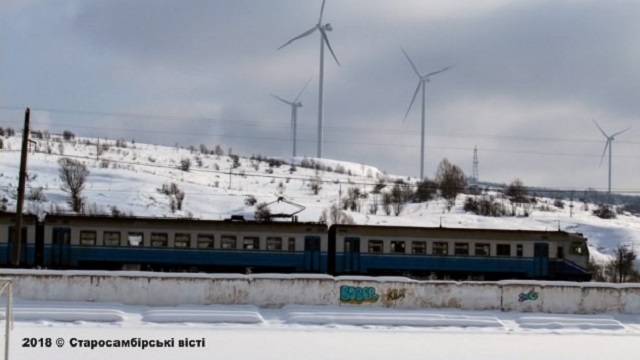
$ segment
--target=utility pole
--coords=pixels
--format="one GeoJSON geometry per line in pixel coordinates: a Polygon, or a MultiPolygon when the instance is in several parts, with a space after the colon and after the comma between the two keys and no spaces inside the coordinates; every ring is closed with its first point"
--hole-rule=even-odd
{"type": "Polygon", "coordinates": [[[20,253],[22,229],[22,216],[25,190],[27,157],[28,151],[28,140],[30,131],[29,126],[30,110],[28,107],[25,112],[25,118],[22,143],[20,168],[19,173],[19,178],[18,193],[16,215],[16,224],[13,236],[13,254],[12,262],[13,266],[18,267],[20,264],[20,253]]]}

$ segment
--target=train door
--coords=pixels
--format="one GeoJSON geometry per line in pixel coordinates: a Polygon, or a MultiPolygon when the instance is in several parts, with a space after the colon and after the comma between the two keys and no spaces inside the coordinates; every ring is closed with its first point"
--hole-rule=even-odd
{"type": "Polygon", "coordinates": [[[534,251],[533,274],[534,278],[544,278],[548,277],[549,273],[549,243],[534,243],[534,251]]]}
{"type": "MultiPolygon", "coordinates": [[[[22,227],[21,235],[20,248],[19,262],[20,266],[24,266],[28,265],[27,260],[28,259],[27,252],[27,227],[22,227]]],[[[10,226],[9,229],[8,238],[7,259],[5,259],[7,264],[13,264],[14,239],[15,226],[10,226]]]]}
{"type": "Polygon", "coordinates": [[[344,240],[344,266],[343,268],[345,273],[358,273],[360,270],[360,238],[354,237],[346,237],[344,240]]]}
{"type": "Polygon", "coordinates": [[[304,246],[304,266],[303,270],[306,272],[319,272],[321,259],[320,252],[320,236],[306,236],[304,246]]]}
{"type": "Polygon", "coordinates": [[[69,228],[64,228],[56,227],[52,229],[52,244],[51,263],[52,267],[57,268],[64,267],[69,265],[70,249],[70,234],[71,232],[69,228]]]}

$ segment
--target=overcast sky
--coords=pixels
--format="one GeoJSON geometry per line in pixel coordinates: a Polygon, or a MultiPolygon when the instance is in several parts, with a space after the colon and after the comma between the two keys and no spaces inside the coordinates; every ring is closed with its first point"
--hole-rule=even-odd
{"type": "MultiPolygon", "coordinates": [[[[607,156],[600,165],[606,139],[593,123],[594,118],[608,134],[632,127],[613,142],[613,190],[640,191],[640,123],[640,1],[479,0],[439,1],[417,0],[327,0],[323,22],[330,22],[333,30],[327,34],[340,66],[325,52],[325,84],[324,157],[373,165],[392,174],[419,176],[420,97],[403,123],[418,80],[400,47],[408,52],[423,74],[456,64],[452,69],[432,77],[427,89],[425,174],[432,178],[439,162],[445,157],[471,175],[474,146],[478,148],[480,180],[508,183],[519,177],[526,185],[607,189],[607,156]]],[[[317,24],[322,0],[108,0],[5,0],[0,3],[0,117],[1,125],[21,129],[25,107],[32,107],[32,127],[53,132],[69,130],[80,136],[104,137],[167,145],[220,145],[241,155],[291,156],[290,107],[269,96],[270,92],[292,100],[310,77],[314,77],[302,97],[298,120],[298,155],[316,156],[320,36],[317,32],[278,50],[281,45],[317,24]]]]}

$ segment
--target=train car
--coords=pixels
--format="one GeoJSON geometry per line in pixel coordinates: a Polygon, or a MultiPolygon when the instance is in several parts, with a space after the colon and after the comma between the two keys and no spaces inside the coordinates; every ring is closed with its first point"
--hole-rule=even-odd
{"type": "Polygon", "coordinates": [[[590,279],[587,264],[589,256],[585,238],[580,234],[557,231],[534,231],[479,229],[429,228],[389,226],[349,225],[332,225],[329,230],[329,271],[338,274],[395,275],[447,278],[463,280],[468,279],[498,280],[505,279],[541,279],[586,281],[590,279]]]}
{"type": "MultiPolygon", "coordinates": [[[[38,218],[34,215],[26,214],[22,216],[20,257],[19,262],[19,266],[28,267],[35,267],[41,260],[42,256],[42,252],[37,250],[42,248],[40,239],[37,235],[39,230],[38,225],[38,218]]],[[[13,265],[13,253],[14,249],[13,238],[16,226],[16,213],[0,212],[0,266],[8,267],[13,265]]]]}
{"type": "Polygon", "coordinates": [[[109,269],[169,271],[246,272],[306,272],[323,273],[327,271],[327,225],[311,223],[232,221],[129,217],[58,215],[46,215],[44,223],[44,265],[53,268],[109,269]]]}

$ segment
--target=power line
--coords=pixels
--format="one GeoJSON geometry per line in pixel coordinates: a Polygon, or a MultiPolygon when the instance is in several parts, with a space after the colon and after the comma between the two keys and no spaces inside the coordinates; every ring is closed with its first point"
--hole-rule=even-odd
{"type": "MultiPolygon", "coordinates": [[[[31,108],[32,112],[37,111],[108,117],[174,121],[205,121],[211,123],[218,123],[236,126],[259,126],[275,128],[289,128],[289,124],[285,122],[264,122],[234,119],[227,119],[150,114],[130,113],[107,112],[44,108],[31,108]]],[[[445,137],[466,137],[508,140],[543,141],[548,142],[564,142],[601,143],[600,139],[587,139],[552,137],[544,137],[522,136],[487,134],[439,132],[426,132],[428,136],[445,137]]],[[[364,128],[343,126],[326,126],[325,129],[339,131],[363,132],[419,136],[413,131],[407,131],[392,129],[373,128],[369,127],[364,128]]],[[[61,127],[66,125],[81,128],[101,130],[109,130],[146,133],[157,133],[176,134],[176,131],[166,131],[142,129],[128,129],[108,127],[97,127],[76,125],[72,123],[58,122],[54,124],[49,123],[35,122],[37,124],[61,127]]],[[[619,140],[617,143],[640,144],[640,141],[619,140]]],[[[21,110],[22,108],[7,106],[0,106],[0,109],[21,110]]],[[[312,126],[302,125],[298,128],[312,130],[316,129],[312,126]]],[[[177,133],[183,135],[202,135],[202,133],[177,133]]],[[[272,140],[290,140],[279,138],[264,138],[272,140]]],[[[211,136],[230,136],[217,134],[205,134],[211,136]]],[[[13,123],[19,123],[15,121],[6,121],[13,123]]]]}
{"type": "MultiPolygon", "coordinates": [[[[326,178],[328,171],[324,171],[324,178],[316,176],[299,176],[291,175],[268,174],[248,172],[240,172],[232,173],[233,176],[250,177],[285,180],[289,181],[292,180],[307,182],[315,181],[324,184],[363,186],[374,186],[378,185],[380,180],[376,182],[370,181],[355,181],[351,179],[343,180],[337,179],[341,176],[336,173],[333,178],[326,178]]],[[[177,166],[164,165],[151,163],[145,163],[102,158],[100,161],[107,161],[110,163],[114,163],[126,165],[148,167],[181,171],[177,166]]],[[[557,187],[550,189],[535,187],[526,187],[527,191],[535,192],[536,191],[555,192],[562,193],[567,192],[604,191],[604,188],[596,188],[580,189],[565,187],[557,187]]],[[[71,158],[97,162],[96,157],[74,155],[47,154],[36,151],[36,153],[51,156],[71,158]]],[[[194,172],[224,175],[229,175],[228,169],[223,170],[192,168],[188,172],[194,172]]],[[[85,190],[94,191],[110,191],[126,193],[150,193],[131,190],[113,190],[109,188],[94,188],[85,190]]],[[[640,193],[640,189],[612,189],[612,193],[621,194],[633,194],[640,193]]],[[[0,153],[5,152],[20,152],[16,150],[0,150],[0,153]]],[[[206,196],[216,195],[217,196],[226,196],[229,194],[207,194],[206,196]]],[[[195,183],[190,183],[197,186],[216,187],[195,183]]],[[[9,186],[0,186],[0,188],[11,189],[9,186]]],[[[390,183],[386,185],[394,185],[394,183],[390,183]]],[[[245,196],[243,195],[232,195],[235,196],[245,196]]],[[[387,182],[392,181],[388,178],[387,182]]]]}

